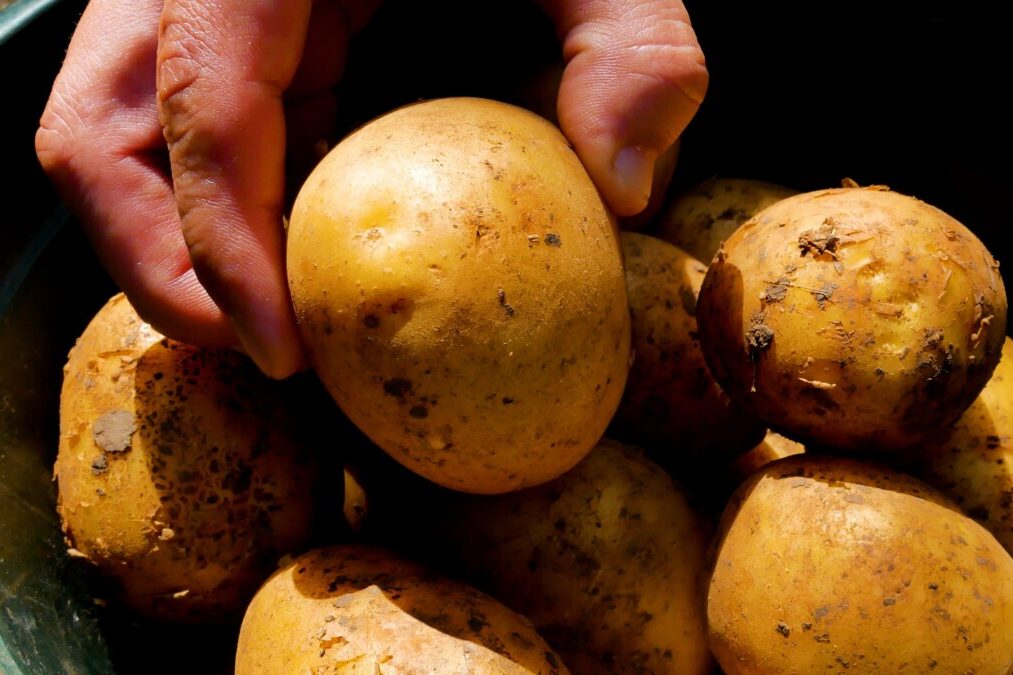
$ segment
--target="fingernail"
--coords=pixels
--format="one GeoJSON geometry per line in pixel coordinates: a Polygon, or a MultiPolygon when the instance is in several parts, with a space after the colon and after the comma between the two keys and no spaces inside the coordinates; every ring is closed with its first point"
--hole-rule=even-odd
{"type": "Polygon", "coordinates": [[[622,148],[613,158],[613,169],[620,182],[622,190],[626,193],[630,201],[639,204],[638,211],[645,207],[649,199],[653,180],[654,165],[657,157],[657,153],[638,146],[622,148]]]}

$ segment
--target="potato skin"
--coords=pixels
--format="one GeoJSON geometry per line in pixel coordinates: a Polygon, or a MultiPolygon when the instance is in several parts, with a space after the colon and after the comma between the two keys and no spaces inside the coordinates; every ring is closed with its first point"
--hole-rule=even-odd
{"type": "Polygon", "coordinates": [[[184,621],[235,618],[282,554],[303,545],[309,534],[313,509],[313,462],[290,415],[270,383],[248,360],[232,350],[203,350],[167,339],[142,321],[121,293],[103,306],[78,340],[66,364],[60,407],[60,439],[54,474],[58,489],[58,508],[72,554],[86,559],[113,581],[122,602],[139,613],[162,619],[184,621]]]}
{"type": "Polygon", "coordinates": [[[737,485],[767,464],[782,458],[806,452],[804,446],[773,431],[767,431],[763,441],[747,452],[735,458],[732,462],[730,468],[731,477],[737,485]]]}
{"type": "Polygon", "coordinates": [[[762,439],[766,427],[727,397],[712,377],[698,342],[696,315],[697,298],[706,270],[703,264],[667,242],[646,235],[624,232],[622,236],[631,319],[634,360],[614,425],[619,437],[650,448],[655,459],[667,467],[711,463],[718,458],[729,458],[754,446],[762,439]]]}
{"type": "Polygon", "coordinates": [[[960,513],[942,494],[913,478],[854,460],[806,455],[791,457],[767,465],[738,491],[723,515],[708,599],[708,621],[712,651],[727,674],[773,674],[925,672],[1007,675],[1013,667],[1013,559],[985,529],[960,513]]]}
{"type": "Polygon", "coordinates": [[[974,518],[993,534],[1009,553],[1013,553],[1013,341],[1008,336],[1003,344],[1002,358],[988,383],[971,406],[954,425],[924,445],[912,449],[906,467],[915,475],[950,495],[968,515],[974,518]]]}
{"type": "Polygon", "coordinates": [[[798,190],[762,181],[743,179],[714,177],[688,190],[675,198],[658,218],[657,236],[683,249],[690,255],[706,263],[711,261],[727,238],[746,221],[767,207],[783,199],[798,194],[798,190]]]}
{"type": "Polygon", "coordinates": [[[735,232],[707,271],[698,306],[701,342],[712,373],[726,392],[775,429],[807,445],[821,445],[852,452],[887,452],[910,446],[955,421],[980,392],[998,361],[1006,323],[1006,295],[996,262],[974,235],[950,216],[918,200],[879,188],[843,188],[813,192],[785,199],[763,211],[735,232]]]}
{"type": "Polygon", "coordinates": [[[381,549],[357,545],[345,545],[313,550],[300,556],[271,577],[256,594],[243,619],[237,648],[236,675],[284,675],[290,673],[440,673],[466,675],[472,673],[561,675],[569,672],[527,621],[488,596],[462,584],[440,578],[416,564],[401,560],[381,549]]]}
{"type": "Polygon", "coordinates": [[[665,472],[636,449],[604,439],[582,462],[565,475],[545,485],[497,497],[461,497],[448,515],[439,517],[451,539],[450,551],[461,561],[469,579],[527,617],[576,673],[708,673],[712,663],[707,649],[703,594],[708,529],[665,472]]]}
{"type": "Polygon", "coordinates": [[[294,205],[288,236],[288,273],[296,315],[317,372],[341,408],[370,438],[408,468],[448,488],[479,493],[504,492],[551,480],[576,464],[602,435],[618,404],[629,368],[629,321],[618,231],[589,178],[557,128],[521,108],[482,99],[443,99],[405,107],[369,123],[336,146],[306,181],[294,205]]]}

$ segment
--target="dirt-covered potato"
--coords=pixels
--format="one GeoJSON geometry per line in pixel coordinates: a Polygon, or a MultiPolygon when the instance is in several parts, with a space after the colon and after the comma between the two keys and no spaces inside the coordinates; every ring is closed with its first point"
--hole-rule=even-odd
{"type": "Polygon", "coordinates": [[[632,328],[632,341],[635,357],[615,422],[615,428],[622,437],[649,448],[656,460],[667,466],[698,464],[716,457],[728,458],[749,449],[762,439],[766,427],[730,401],[711,376],[698,342],[696,315],[697,296],[706,271],[704,265],[671,244],[646,235],[624,232],[622,236],[632,328]]]}
{"type": "Polygon", "coordinates": [[[966,513],[977,520],[990,531],[1009,552],[1013,553],[1013,341],[1008,336],[1004,343],[1000,362],[989,381],[977,399],[955,424],[924,445],[912,449],[908,463],[911,472],[950,495],[966,513]]]}
{"type": "Polygon", "coordinates": [[[523,109],[487,100],[460,98],[431,101],[403,108],[371,122],[336,145],[304,184],[295,203],[288,234],[288,273],[296,313],[315,368],[340,407],[374,442],[415,472],[449,488],[478,493],[503,492],[551,480],[576,464],[601,437],[619,402],[630,363],[629,320],[618,230],[574,152],[553,125],[523,109]]]}
{"type": "Polygon", "coordinates": [[[732,235],[709,268],[697,303],[701,341],[710,369],[724,390],[772,427],[801,442],[857,452],[883,452],[912,445],[954,422],[983,388],[999,358],[1006,325],[1006,296],[997,263],[973,233],[945,213],[916,199],[880,188],[842,188],[813,192],[784,199],[756,215],[732,235]]]}
{"type": "Polygon", "coordinates": [[[61,394],[59,450],[55,465],[59,511],[72,555],[87,559],[114,582],[114,590],[126,605],[146,615],[169,620],[222,619],[239,612],[282,555],[305,544],[311,525],[314,470],[299,428],[275,386],[246,359],[232,350],[204,350],[166,339],[139,318],[124,296],[117,295],[94,317],[70,353],[61,394]]]}
{"type": "Polygon", "coordinates": [[[488,596],[462,584],[440,578],[424,568],[376,548],[347,545],[313,550],[299,557],[271,577],[256,594],[246,612],[239,635],[235,673],[239,675],[287,675],[291,673],[364,673],[517,674],[559,674],[568,672],[562,662],[535,631],[530,622],[488,596]]]}
{"type": "Polygon", "coordinates": [[[961,514],[940,492],[908,476],[853,460],[805,455],[770,463],[738,491],[723,516],[708,600],[709,643],[727,675],[839,673],[967,673],[1005,675],[1013,671],[1013,559],[982,526],[961,514]]]}
{"type": "Polygon", "coordinates": [[[676,197],[657,218],[657,236],[681,248],[699,260],[709,263],[727,238],[747,220],[765,208],[787,197],[798,194],[797,190],[766,182],[756,180],[716,177],[707,180],[676,197]]]}
{"type": "Polygon", "coordinates": [[[535,626],[576,673],[707,673],[711,663],[706,642],[703,590],[708,529],[664,471],[636,449],[604,440],[576,467],[560,478],[538,487],[495,497],[461,496],[440,519],[451,543],[448,548],[461,563],[468,579],[532,620],[535,626]]]}

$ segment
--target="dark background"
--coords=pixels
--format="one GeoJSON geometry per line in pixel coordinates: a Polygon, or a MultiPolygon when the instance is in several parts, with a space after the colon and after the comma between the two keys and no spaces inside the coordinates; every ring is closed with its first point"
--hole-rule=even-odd
{"type": "MultiPolygon", "coordinates": [[[[946,210],[977,232],[1002,261],[1012,253],[1006,214],[1008,187],[1013,176],[1013,152],[1008,111],[1002,102],[1010,83],[1009,38],[997,4],[856,0],[846,3],[808,2],[731,2],[692,0],[687,3],[711,69],[711,87],[701,112],[685,135],[675,190],[712,175],[765,179],[804,189],[835,185],[846,175],[864,183],[881,183],[922,198],[946,210]]],[[[354,39],[341,95],[342,106],[338,134],[393,107],[413,100],[448,95],[482,95],[510,100],[560,52],[552,28],[534,6],[522,0],[420,2],[409,0],[387,0],[367,29],[354,39]]],[[[0,249],[0,266],[52,201],[32,153],[32,133],[83,2],[66,0],[12,40],[0,51],[2,145],[13,175],[4,180],[5,213],[0,220],[8,243],[0,249]]]]}

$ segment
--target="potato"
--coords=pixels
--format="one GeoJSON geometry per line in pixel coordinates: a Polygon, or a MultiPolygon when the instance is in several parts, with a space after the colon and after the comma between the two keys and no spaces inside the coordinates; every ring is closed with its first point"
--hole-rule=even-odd
{"type": "Polygon", "coordinates": [[[941,494],[911,477],[853,460],[805,455],[770,463],[738,491],[723,516],[708,600],[708,620],[711,647],[726,674],[897,673],[967,673],[1005,675],[1013,671],[1013,559],[984,528],[962,514],[941,494]]]}
{"type": "Polygon", "coordinates": [[[491,598],[467,586],[438,577],[418,565],[404,561],[380,549],[363,546],[346,545],[313,550],[301,556],[276,573],[262,587],[251,602],[242,623],[237,650],[235,674],[266,675],[296,673],[399,673],[494,674],[567,673],[566,667],[526,620],[491,598]]]}
{"type": "Polygon", "coordinates": [[[804,446],[773,431],[767,431],[763,441],[747,452],[735,458],[731,464],[731,474],[734,481],[738,484],[766,465],[781,458],[803,453],[805,450],[804,446]]]}
{"type": "Polygon", "coordinates": [[[204,350],[166,339],[139,318],[122,293],[111,299],[94,317],[70,353],[61,394],[59,450],[55,465],[59,511],[72,555],[86,559],[114,582],[114,591],[131,609],[160,619],[181,620],[224,619],[239,613],[282,554],[306,543],[313,511],[314,466],[295,419],[274,387],[248,360],[232,350],[204,350]]]}
{"type": "Polygon", "coordinates": [[[510,494],[492,497],[460,496],[447,514],[433,516],[449,536],[451,555],[457,557],[470,580],[533,621],[534,625],[576,673],[709,673],[711,661],[706,643],[703,589],[708,530],[664,471],[633,448],[604,440],[574,469],[551,483],[510,494]]]}
{"type": "Polygon", "coordinates": [[[952,496],[966,513],[977,520],[997,538],[1007,551],[1013,553],[1013,340],[1007,337],[1002,348],[1002,359],[981,394],[955,424],[924,445],[912,449],[907,465],[911,472],[952,496]]]}
{"type": "Polygon", "coordinates": [[[726,393],[774,428],[805,444],[829,446],[844,451],[878,453],[910,446],[954,422],[986,383],[999,358],[1006,322],[1006,295],[996,262],[976,237],[956,220],[926,203],[880,188],[842,188],[813,192],[785,199],[761,212],[733,234],[708,270],[697,305],[701,342],[712,372],[726,393]]]}
{"type": "Polygon", "coordinates": [[[625,257],[627,286],[632,322],[634,361],[614,425],[623,438],[648,447],[656,460],[667,466],[713,462],[716,457],[731,457],[758,444],[766,428],[727,397],[711,376],[697,339],[696,302],[706,267],[679,249],[659,239],[636,233],[622,233],[622,240],[625,257]]]}
{"type": "Polygon", "coordinates": [[[630,363],[629,320],[618,232],[589,177],[559,131],[531,112],[488,100],[459,98],[432,101],[399,109],[364,126],[334,148],[303,185],[294,206],[288,234],[288,273],[296,314],[315,369],[341,408],[373,441],[413,471],[449,488],[478,493],[504,492],[548,481],[575,465],[599,439],[618,405],[630,363]]]}
{"type": "Polygon", "coordinates": [[[697,259],[709,263],[727,238],[747,220],[765,208],[799,192],[790,188],[757,180],[713,177],[692,188],[675,198],[663,211],[657,220],[657,236],[681,248],[697,259]]]}

